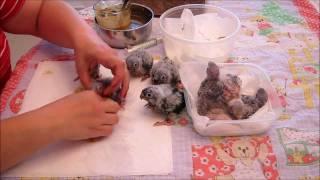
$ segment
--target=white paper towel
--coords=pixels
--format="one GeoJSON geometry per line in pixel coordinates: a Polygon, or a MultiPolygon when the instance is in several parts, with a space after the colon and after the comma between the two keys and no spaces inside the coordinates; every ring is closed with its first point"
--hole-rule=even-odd
{"type": "Polygon", "coordinates": [[[190,40],[199,41],[207,41],[207,42],[219,40],[220,38],[225,37],[230,34],[234,31],[234,23],[230,17],[224,17],[220,16],[216,13],[206,13],[194,15],[190,9],[187,8],[183,10],[180,18],[165,18],[165,28],[167,32],[176,37],[190,40]]]}
{"type": "MultiPolygon", "coordinates": [[[[125,108],[119,113],[120,119],[111,136],[102,140],[95,142],[84,141],[62,142],[51,146],[41,151],[19,165],[5,173],[3,177],[41,177],[92,176],[107,175],[114,176],[137,175],[164,175],[172,172],[172,148],[170,128],[165,126],[159,127],[153,127],[153,123],[164,118],[152,112],[144,107],[145,103],[139,97],[141,90],[148,85],[149,81],[141,82],[140,79],[132,79],[130,83],[130,88],[127,97],[125,108]]],[[[73,93],[80,83],[74,81],[76,74],[74,62],[60,62],[46,61],[39,64],[32,80],[26,92],[21,112],[26,112],[44,105],[69,94],[73,93]]],[[[102,75],[111,75],[110,70],[102,69],[102,75]]]]}

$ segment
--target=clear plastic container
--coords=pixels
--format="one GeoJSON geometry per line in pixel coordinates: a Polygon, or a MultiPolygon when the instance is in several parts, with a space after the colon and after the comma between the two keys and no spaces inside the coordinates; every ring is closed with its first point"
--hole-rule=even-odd
{"type": "Polygon", "coordinates": [[[181,63],[179,71],[183,85],[184,83],[185,91],[185,95],[187,110],[193,121],[194,128],[200,135],[207,136],[231,136],[250,135],[262,133],[268,130],[276,119],[280,116],[282,109],[279,98],[268,77],[264,71],[259,67],[253,64],[217,63],[220,68],[220,73],[223,74],[229,73],[238,75],[242,81],[241,94],[254,95],[258,88],[264,88],[268,94],[268,102],[248,119],[238,120],[211,120],[205,116],[200,116],[197,112],[196,102],[197,100],[197,93],[201,82],[205,79],[206,75],[207,62],[205,60],[201,61],[190,61],[181,63]]]}
{"type": "MultiPolygon", "coordinates": [[[[235,39],[240,29],[240,20],[236,15],[229,11],[225,9],[216,6],[204,4],[189,4],[172,8],[163,13],[160,18],[160,26],[163,38],[166,55],[171,59],[178,61],[178,63],[188,59],[194,59],[198,58],[210,60],[214,60],[216,62],[224,62],[227,58],[232,50],[234,45],[235,39]],[[179,36],[179,33],[174,33],[172,30],[172,26],[178,26],[182,24],[181,20],[181,15],[183,15],[182,17],[187,17],[186,21],[190,22],[194,21],[198,22],[202,22],[201,27],[206,26],[210,29],[219,29],[219,32],[224,32],[224,35],[217,38],[209,38],[209,40],[200,40],[184,37],[179,36]],[[210,24],[214,21],[205,20],[206,16],[212,14],[219,18],[223,19],[222,23],[216,24],[210,24]],[[189,9],[193,15],[193,19],[187,16],[191,13],[183,13],[184,9],[189,9]]],[[[200,28],[200,27],[196,25],[195,28],[200,28]]],[[[186,27],[182,25],[182,29],[186,27]]]]}

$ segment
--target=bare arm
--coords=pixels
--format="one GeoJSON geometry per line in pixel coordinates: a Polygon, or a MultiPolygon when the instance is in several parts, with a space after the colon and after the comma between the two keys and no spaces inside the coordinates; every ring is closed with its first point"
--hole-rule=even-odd
{"type": "Polygon", "coordinates": [[[37,111],[32,112],[28,113],[6,120],[0,121],[1,135],[1,140],[0,138],[1,146],[1,161],[0,168],[1,172],[14,165],[26,157],[37,151],[40,147],[44,147],[50,143],[54,143],[59,139],[55,133],[53,133],[55,128],[52,122],[45,116],[41,115],[41,112],[37,111]]]}
{"type": "MultiPolygon", "coordinates": [[[[1,146],[0,162],[1,172],[11,167],[47,145],[60,140],[76,140],[109,135],[112,131],[112,127],[117,121],[117,112],[120,108],[115,102],[102,100],[98,95],[91,91],[87,91],[79,94],[69,96],[37,110],[14,117],[6,120],[0,121],[1,131],[0,148],[1,146]]],[[[63,1],[55,0],[26,0],[25,4],[17,15],[10,19],[1,27],[5,30],[12,33],[35,35],[55,43],[61,46],[72,48],[75,50],[77,71],[84,86],[90,89],[90,83],[89,70],[97,64],[101,64],[110,69],[114,75],[114,77],[110,87],[105,90],[105,94],[109,94],[120,85],[122,86],[121,96],[124,98],[128,89],[129,80],[125,65],[123,61],[117,57],[115,52],[105,43],[96,34],[78,15],[75,11],[63,1]]]]}
{"type": "Polygon", "coordinates": [[[1,172],[13,166],[49,144],[62,140],[77,140],[105,136],[111,134],[113,126],[118,121],[117,112],[120,108],[118,104],[110,99],[104,100],[92,91],[87,91],[77,94],[71,95],[34,111],[28,112],[15,117],[0,121],[0,143],[0,168],[1,172]]]}
{"type": "Polygon", "coordinates": [[[129,87],[129,76],[126,69],[125,64],[116,54],[116,52],[100,39],[96,33],[78,14],[74,9],[64,2],[60,0],[26,0],[24,5],[19,13],[3,25],[4,30],[12,33],[25,34],[31,34],[55,43],[61,46],[72,48],[75,50],[77,70],[81,81],[84,86],[89,89],[91,85],[90,78],[90,69],[97,64],[101,64],[112,71],[114,77],[110,86],[105,91],[106,95],[111,94],[118,86],[122,87],[121,97],[124,98],[129,87]]]}
{"type": "Polygon", "coordinates": [[[81,19],[76,11],[71,7],[64,2],[59,0],[35,0],[29,1],[27,0],[22,8],[18,14],[12,18],[5,24],[3,28],[8,32],[20,34],[29,34],[37,36],[65,47],[74,48],[77,43],[77,39],[82,35],[82,38],[97,38],[95,32],[81,19]]]}

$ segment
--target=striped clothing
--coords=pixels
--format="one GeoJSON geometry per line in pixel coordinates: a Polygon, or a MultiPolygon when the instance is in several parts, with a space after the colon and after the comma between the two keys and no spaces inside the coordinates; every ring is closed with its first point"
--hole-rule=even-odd
{"type": "Polygon", "coordinates": [[[10,57],[10,52],[8,43],[5,35],[2,28],[2,25],[8,20],[16,14],[17,14],[23,5],[25,1],[26,0],[0,0],[0,94],[4,87],[6,82],[10,77],[11,72],[10,57]]]}

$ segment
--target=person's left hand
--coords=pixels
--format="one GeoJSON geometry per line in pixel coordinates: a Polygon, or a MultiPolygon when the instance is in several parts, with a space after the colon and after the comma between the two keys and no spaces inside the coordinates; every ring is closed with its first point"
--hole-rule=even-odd
{"type": "Polygon", "coordinates": [[[100,64],[107,68],[111,70],[114,76],[110,85],[104,91],[104,95],[108,96],[119,87],[121,88],[120,98],[124,99],[126,95],[129,88],[129,74],[127,70],[125,62],[117,56],[117,53],[104,42],[95,34],[90,33],[90,35],[86,34],[86,36],[79,37],[77,43],[75,44],[76,66],[80,79],[82,83],[86,89],[91,89],[90,71],[98,64],[100,64]]]}

